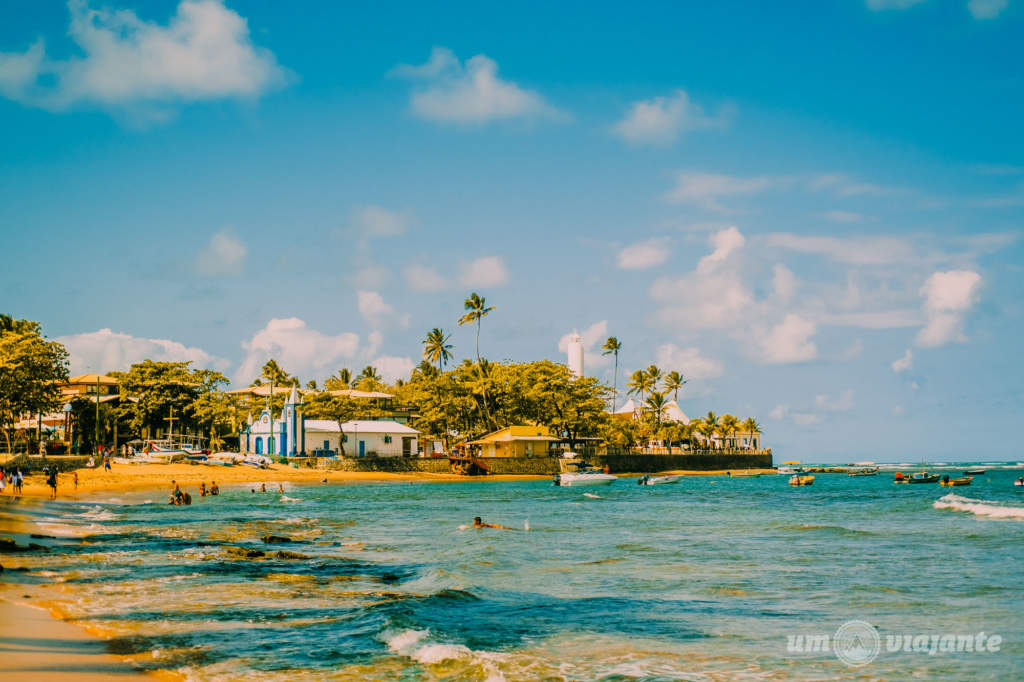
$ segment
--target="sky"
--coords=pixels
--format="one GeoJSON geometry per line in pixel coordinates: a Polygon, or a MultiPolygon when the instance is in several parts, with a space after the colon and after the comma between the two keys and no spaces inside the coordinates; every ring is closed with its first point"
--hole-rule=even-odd
{"type": "Polygon", "coordinates": [[[0,310],[37,321],[70,349],[73,373],[122,369],[142,359],[194,361],[246,386],[270,356],[304,381],[373,363],[389,381],[404,376],[422,357],[422,338],[435,326],[451,333],[457,360],[474,355],[474,330],[456,325],[466,296],[476,290],[497,308],[484,320],[480,351],[491,360],[563,360],[567,335],[577,329],[587,346],[586,373],[613,383],[613,363],[599,348],[613,334],[623,343],[617,382],[651,363],[689,378],[678,402],[690,417],[712,411],[755,417],[779,457],[816,461],[1024,458],[1012,434],[1024,406],[1024,371],[1017,355],[1024,335],[1024,135],[1024,4],[1018,0],[831,0],[826,2],[606,3],[320,3],[295,8],[274,1],[70,1],[0,6],[0,310]]]}

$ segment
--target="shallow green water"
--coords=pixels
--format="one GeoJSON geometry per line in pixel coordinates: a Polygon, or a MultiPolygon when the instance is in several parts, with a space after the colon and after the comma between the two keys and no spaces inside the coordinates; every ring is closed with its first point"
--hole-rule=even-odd
{"type": "Polygon", "coordinates": [[[234,679],[258,670],[262,678],[320,679],[325,677],[547,679],[780,679],[829,677],[1007,679],[1024,677],[1024,497],[1010,485],[1021,469],[991,470],[966,488],[892,485],[891,473],[862,478],[820,474],[812,487],[791,488],[784,475],[742,479],[696,477],[669,486],[641,487],[625,478],[606,488],[555,488],[545,481],[286,486],[286,495],[228,488],[187,508],[166,506],[155,494],[46,506],[39,520],[54,534],[89,532],[88,545],[68,540],[15,579],[56,583],[66,590],[70,613],[114,631],[117,651],[145,654],[146,665],[180,669],[195,679],[234,679]],[[840,625],[856,618],[878,628],[882,649],[871,664],[852,669],[829,651],[787,651],[788,636],[833,634],[840,625]],[[999,652],[889,652],[885,635],[977,635],[1001,635],[999,652]],[[528,531],[459,529],[475,516],[528,531]],[[251,548],[269,553],[264,558],[238,558],[228,548],[251,548]],[[266,534],[291,537],[291,544],[266,545],[266,534]],[[306,558],[276,558],[281,549],[306,558]]]}

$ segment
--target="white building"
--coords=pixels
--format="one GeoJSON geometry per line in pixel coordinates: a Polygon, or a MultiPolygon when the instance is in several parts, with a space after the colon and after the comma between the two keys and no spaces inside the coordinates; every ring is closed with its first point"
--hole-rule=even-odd
{"type": "Polygon", "coordinates": [[[567,365],[572,375],[578,378],[584,376],[584,349],[580,335],[574,331],[569,340],[567,350],[567,365]]]}
{"type": "Polygon", "coordinates": [[[305,419],[301,414],[302,397],[294,387],[279,416],[274,417],[266,407],[255,421],[250,414],[247,425],[240,434],[239,448],[242,453],[271,454],[278,456],[327,456],[340,454],[339,440],[344,436],[345,456],[377,456],[386,457],[419,455],[418,431],[396,421],[384,420],[356,420],[344,422],[340,431],[337,421],[305,419]]]}

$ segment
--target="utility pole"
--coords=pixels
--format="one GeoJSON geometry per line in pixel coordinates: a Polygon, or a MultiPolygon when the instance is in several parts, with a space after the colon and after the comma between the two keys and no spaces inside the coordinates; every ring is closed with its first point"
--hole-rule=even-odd
{"type": "Polygon", "coordinates": [[[271,379],[270,390],[270,400],[269,404],[270,422],[269,451],[269,455],[275,455],[274,448],[274,425],[273,404],[272,400],[273,396],[274,383],[271,379]]]}
{"type": "Polygon", "coordinates": [[[100,401],[100,375],[97,373],[96,388],[95,411],[95,446],[97,449],[97,453],[100,443],[100,407],[99,409],[100,401]]]}

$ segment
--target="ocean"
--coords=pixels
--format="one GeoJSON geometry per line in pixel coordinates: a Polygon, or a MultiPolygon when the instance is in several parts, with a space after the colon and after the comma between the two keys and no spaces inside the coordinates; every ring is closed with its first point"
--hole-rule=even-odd
{"type": "MultiPolygon", "coordinates": [[[[1024,492],[1011,486],[1024,464],[992,465],[967,488],[893,484],[891,468],[874,477],[818,474],[812,487],[790,487],[784,475],[755,478],[689,477],[674,485],[642,487],[629,477],[599,488],[556,488],[548,481],[399,482],[290,486],[284,492],[251,493],[252,485],[233,487],[184,507],[167,506],[165,492],[143,492],[23,507],[53,540],[51,553],[19,555],[24,570],[4,572],[3,580],[47,591],[62,613],[110,636],[112,649],[143,667],[178,670],[193,680],[263,679],[604,680],[830,679],[1021,679],[1024,675],[1024,492]],[[475,515],[515,530],[466,528],[475,515]],[[856,620],[854,640],[836,636],[838,629],[856,620]],[[271,534],[291,540],[268,545],[271,534]]],[[[955,475],[971,463],[928,467],[955,475]]],[[[278,489],[270,473],[267,490],[278,489]]]]}

